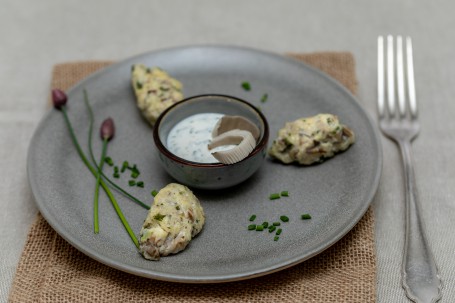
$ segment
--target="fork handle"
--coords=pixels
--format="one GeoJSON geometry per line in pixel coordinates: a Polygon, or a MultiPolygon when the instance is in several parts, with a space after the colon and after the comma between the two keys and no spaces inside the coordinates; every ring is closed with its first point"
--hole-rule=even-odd
{"type": "Polygon", "coordinates": [[[412,162],[411,143],[409,140],[399,142],[404,168],[405,187],[406,213],[405,244],[402,268],[403,286],[409,299],[418,303],[426,303],[437,302],[441,297],[441,283],[436,264],[432,253],[427,241],[423,224],[420,214],[420,207],[417,194],[417,190],[412,162]]]}

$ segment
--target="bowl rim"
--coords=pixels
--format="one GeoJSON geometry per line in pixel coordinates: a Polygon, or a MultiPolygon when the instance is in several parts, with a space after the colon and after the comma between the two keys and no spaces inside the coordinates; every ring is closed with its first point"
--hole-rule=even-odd
{"type": "Polygon", "coordinates": [[[267,119],[257,107],[248,102],[237,97],[223,94],[212,94],[204,94],[196,95],[185,98],[169,107],[162,113],[161,113],[153,127],[153,136],[155,145],[162,154],[174,161],[184,165],[196,167],[213,168],[229,167],[245,161],[251,158],[265,148],[268,142],[269,134],[269,127],[267,119]],[[219,98],[232,99],[250,108],[257,114],[264,124],[263,134],[261,139],[250,154],[239,162],[233,164],[213,163],[204,163],[196,162],[184,159],[170,152],[160,139],[159,133],[159,129],[161,122],[165,116],[177,106],[195,99],[203,98],[207,98],[209,97],[215,97],[219,98]]]}

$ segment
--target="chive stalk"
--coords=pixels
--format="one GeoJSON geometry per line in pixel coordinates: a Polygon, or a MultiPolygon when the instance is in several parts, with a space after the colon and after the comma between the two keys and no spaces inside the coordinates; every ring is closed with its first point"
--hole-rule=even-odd
{"type": "Polygon", "coordinates": [[[99,192],[101,177],[101,173],[105,161],[105,157],[107,148],[107,144],[108,140],[104,138],[103,143],[103,145],[101,157],[99,166],[98,167],[96,182],[95,190],[94,203],[94,231],[96,234],[99,233],[99,192]]]}
{"type": "Polygon", "coordinates": [[[102,152],[99,166],[97,166],[97,174],[95,190],[94,203],[94,231],[96,234],[99,233],[99,190],[101,177],[101,173],[104,165],[106,155],[107,145],[109,141],[113,138],[115,131],[115,127],[112,118],[107,118],[109,119],[104,120],[101,126],[100,131],[100,136],[103,141],[102,152]]]}

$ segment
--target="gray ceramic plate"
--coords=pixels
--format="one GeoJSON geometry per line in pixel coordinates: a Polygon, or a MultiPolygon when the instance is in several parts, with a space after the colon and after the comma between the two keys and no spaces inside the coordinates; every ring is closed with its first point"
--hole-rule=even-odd
{"type": "MultiPolygon", "coordinates": [[[[99,156],[101,148],[98,132],[99,124],[110,115],[115,121],[117,129],[115,138],[109,145],[108,153],[119,166],[125,160],[137,164],[142,173],[139,178],[145,182],[145,188],[130,188],[132,193],[144,201],[152,203],[151,190],[160,188],[173,181],[159,165],[155,155],[151,129],[137,110],[130,82],[130,66],[135,63],[143,63],[149,66],[160,66],[183,83],[185,96],[210,93],[233,95],[259,106],[268,119],[271,130],[271,141],[286,121],[323,112],[334,113],[355,131],[358,140],[349,150],[322,164],[308,167],[280,164],[267,159],[259,171],[243,184],[224,191],[209,192],[195,191],[205,210],[207,218],[203,231],[183,252],[154,262],[145,260],[139,255],[105,195],[101,193],[100,212],[100,234],[93,234],[92,213],[94,179],[79,158],[69,136],[60,112],[52,110],[44,117],[32,139],[28,157],[28,171],[30,184],[40,211],[49,223],[59,234],[80,251],[105,264],[133,274],[162,280],[199,283],[232,281],[260,276],[286,268],[308,259],[323,251],[344,236],[360,219],[366,211],[376,191],[381,171],[382,157],[378,133],[357,100],[342,86],[327,76],[297,61],[277,55],[244,48],[217,46],[197,46],[163,50],[144,54],[113,65],[84,80],[69,91],[68,111],[81,145],[86,149],[88,126],[87,112],[83,102],[83,89],[87,89],[96,115],[94,143],[95,153],[99,156]],[[282,224],[283,231],[278,242],[270,232],[247,231],[251,214],[257,214],[257,223],[278,221],[280,215],[287,215],[291,222],[282,224]],[[290,197],[269,201],[269,194],[288,189],[290,197]],[[240,85],[244,80],[251,83],[251,91],[245,92],[240,85]],[[302,213],[310,213],[313,219],[304,221],[299,218],[302,213]],[[268,101],[261,104],[260,99],[264,93],[268,93],[268,101]]],[[[138,233],[148,212],[117,193],[118,201],[133,229],[138,233]]],[[[128,179],[125,175],[119,182],[128,189],[128,179]]],[[[112,168],[106,167],[106,174],[111,175],[112,168]]]]}

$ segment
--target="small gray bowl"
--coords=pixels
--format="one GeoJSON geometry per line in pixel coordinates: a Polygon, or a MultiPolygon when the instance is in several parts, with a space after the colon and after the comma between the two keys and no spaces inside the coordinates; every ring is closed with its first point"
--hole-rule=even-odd
{"type": "Polygon", "coordinates": [[[157,153],[160,161],[165,170],[175,179],[179,182],[190,187],[213,190],[227,188],[238,184],[244,181],[254,174],[262,164],[266,155],[266,151],[269,135],[269,128],[265,117],[257,108],[247,102],[234,97],[223,95],[210,94],[194,96],[183,100],[170,107],[164,112],[160,116],[154,126],[153,132],[154,142],[157,148],[157,153]],[[236,115],[245,117],[258,126],[260,132],[260,136],[257,144],[253,151],[243,160],[234,164],[229,165],[220,163],[203,163],[193,162],[179,157],[169,151],[166,145],[167,138],[171,130],[177,123],[186,118],[199,113],[219,113],[227,115],[236,115]]]}

